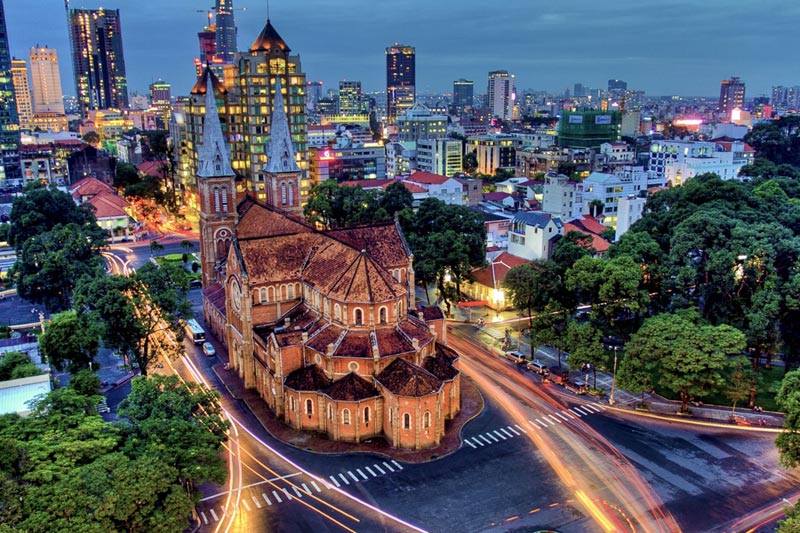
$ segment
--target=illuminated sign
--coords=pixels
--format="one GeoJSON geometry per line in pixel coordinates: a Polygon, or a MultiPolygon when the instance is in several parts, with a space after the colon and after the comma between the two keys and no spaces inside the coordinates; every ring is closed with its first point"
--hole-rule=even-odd
{"type": "Polygon", "coordinates": [[[612,123],[610,115],[599,115],[595,117],[595,124],[600,125],[609,125],[612,123]]]}
{"type": "Polygon", "coordinates": [[[569,118],[569,123],[572,124],[579,124],[583,123],[583,116],[581,115],[570,115],[569,118]]]}
{"type": "Polygon", "coordinates": [[[335,158],[331,150],[324,150],[319,157],[320,162],[321,161],[331,161],[335,159],[335,158]]]}

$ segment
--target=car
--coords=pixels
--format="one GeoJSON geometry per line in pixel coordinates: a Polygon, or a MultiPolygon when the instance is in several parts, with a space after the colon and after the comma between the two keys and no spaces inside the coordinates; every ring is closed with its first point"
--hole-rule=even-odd
{"type": "Polygon", "coordinates": [[[521,352],[517,351],[506,351],[503,356],[508,359],[518,364],[523,364],[526,360],[524,356],[521,352]]]}
{"type": "Polygon", "coordinates": [[[549,371],[545,363],[539,360],[534,360],[527,363],[526,368],[531,371],[535,372],[543,376],[549,375],[549,371]]]}
{"type": "Polygon", "coordinates": [[[202,347],[203,351],[204,354],[209,357],[212,357],[216,355],[216,351],[213,345],[209,342],[204,342],[202,347]]]}
{"type": "Polygon", "coordinates": [[[189,287],[192,288],[202,288],[202,281],[199,279],[191,279],[189,283],[189,287]]]}

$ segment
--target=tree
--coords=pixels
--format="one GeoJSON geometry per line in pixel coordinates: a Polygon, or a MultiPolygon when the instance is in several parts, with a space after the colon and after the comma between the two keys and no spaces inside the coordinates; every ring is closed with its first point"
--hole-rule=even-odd
{"type": "Polygon", "coordinates": [[[589,215],[595,218],[602,219],[605,205],[601,200],[597,199],[593,199],[589,204],[589,215]]]}
{"type": "MultiPolygon", "coordinates": [[[[129,277],[105,276],[83,280],[76,291],[75,304],[80,313],[87,313],[90,320],[95,320],[101,324],[103,338],[106,346],[123,354],[130,359],[131,364],[146,375],[150,365],[157,357],[155,347],[168,332],[180,339],[183,333],[181,318],[189,315],[189,303],[186,298],[188,291],[188,282],[181,268],[175,265],[158,266],[148,262],[129,277]]],[[[179,356],[183,345],[179,343],[165,343],[164,347],[179,350],[166,355],[179,356]]]]}
{"type": "Polygon", "coordinates": [[[60,371],[66,368],[71,374],[81,369],[91,368],[99,347],[99,330],[94,322],[88,320],[88,315],[80,314],[73,310],[55,314],[40,338],[40,349],[54,367],[60,371]]]}
{"type": "Polygon", "coordinates": [[[0,360],[0,382],[15,379],[43,374],[43,372],[30,358],[27,354],[20,352],[7,352],[0,360]]]}
{"type": "Polygon", "coordinates": [[[114,186],[118,189],[125,190],[130,187],[139,183],[142,181],[137,169],[133,164],[117,161],[115,168],[114,186]]]}
{"type": "Polygon", "coordinates": [[[462,167],[464,172],[471,175],[477,171],[478,167],[478,162],[476,149],[465,154],[462,160],[462,167]]]}
{"type": "Polygon", "coordinates": [[[619,364],[615,377],[617,383],[620,388],[635,394],[641,394],[641,401],[640,405],[644,407],[644,393],[653,390],[655,384],[652,365],[652,361],[647,358],[640,352],[634,355],[626,351],[623,356],[619,364]]]}
{"type": "Polygon", "coordinates": [[[321,225],[329,229],[333,229],[386,221],[390,219],[389,213],[379,205],[377,193],[371,190],[367,191],[358,186],[341,186],[334,180],[330,179],[313,185],[309,193],[309,200],[304,208],[304,216],[308,222],[321,225]]]}
{"type": "Polygon", "coordinates": [[[592,247],[593,240],[591,235],[582,233],[577,231],[569,231],[558,241],[552,255],[553,262],[557,265],[562,275],[570,268],[581,258],[587,256],[592,256],[597,251],[592,247]]]}
{"type": "Polygon", "coordinates": [[[779,521],[776,533],[796,533],[800,532],[800,506],[796,505],[791,506],[784,507],[785,513],[785,518],[779,521]]]}
{"type": "Polygon", "coordinates": [[[155,240],[154,240],[150,242],[150,248],[151,256],[157,255],[158,253],[159,252],[164,250],[164,246],[162,244],[155,240]]]}
{"type": "Polygon", "coordinates": [[[609,357],[602,344],[602,332],[590,322],[579,322],[570,318],[567,322],[565,337],[565,347],[570,354],[569,361],[570,370],[582,370],[591,369],[593,376],[594,388],[597,389],[596,373],[599,368],[602,372],[607,370],[609,357]]]}
{"type": "Polygon", "coordinates": [[[776,396],[776,402],[785,414],[784,425],[784,430],[776,439],[776,443],[780,456],[780,463],[786,468],[793,468],[800,465],[800,370],[794,370],[786,373],[776,396]]]}
{"type": "Polygon", "coordinates": [[[602,259],[587,256],[583,256],[575,262],[571,268],[566,271],[565,282],[566,289],[574,294],[577,302],[583,304],[596,305],[599,301],[599,292],[602,281],[602,275],[604,267],[604,263],[602,259]]]}
{"type": "Polygon", "coordinates": [[[563,292],[563,285],[557,267],[553,261],[535,261],[534,262],[517,266],[508,271],[502,283],[503,288],[508,292],[512,305],[520,311],[525,311],[529,319],[529,326],[532,326],[532,316],[534,312],[541,312],[553,301],[557,300],[563,292]]]}
{"type": "Polygon", "coordinates": [[[388,216],[393,218],[396,213],[406,208],[411,208],[413,204],[413,196],[402,182],[397,181],[388,185],[380,196],[379,201],[379,206],[387,212],[388,216]]]}
{"type": "Polygon", "coordinates": [[[732,415],[738,402],[746,400],[750,395],[751,389],[755,389],[756,383],[756,377],[746,357],[740,356],[730,362],[731,370],[724,393],[732,402],[732,415]]]}
{"type": "Polygon", "coordinates": [[[82,138],[84,142],[95,147],[99,146],[100,142],[100,137],[98,133],[94,131],[90,131],[85,133],[82,138]]]}
{"type": "Polygon", "coordinates": [[[620,331],[618,323],[630,315],[639,316],[646,312],[649,301],[649,296],[642,283],[642,270],[640,265],[636,263],[629,257],[622,256],[606,261],[603,267],[600,285],[598,289],[598,297],[603,306],[603,313],[609,319],[611,326],[620,331]]]}
{"type": "Polygon", "coordinates": [[[567,343],[565,334],[570,311],[561,306],[558,301],[552,301],[542,312],[534,316],[531,325],[531,346],[534,347],[538,344],[544,344],[557,348],[558,366],[560,369],[562,365],[561,357],[567,343]]]}
{"type": "Polygon", "coordinates": [[[69,387],[75,390],[80,394],[87,397],[98,396],[100,393],[101,382],[99,377],[92,371],[88,369],[83,369],[70,376],[69,383],[69,387]]]}

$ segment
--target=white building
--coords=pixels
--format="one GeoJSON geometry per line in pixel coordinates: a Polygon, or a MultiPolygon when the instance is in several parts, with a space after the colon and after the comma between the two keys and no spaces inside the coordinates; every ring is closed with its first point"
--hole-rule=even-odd
{"type": "Polygon", "coordinates": [[[398,139],[401,142],[417,142],[421,139],[433,139],[446,137],[447,133],[447,116],[433,114],[425,105],[417,102],[403,114],[397,117],[398,139]]]}
{"type": "Polygon", "coordinates": [[[617,221],[615,237],[615,241],[619,241],[622,235],[627,232],[632,224],[642,218],[644,212],[644,208],[647,200],[645,197],[629,196],[624,198],[620,198],[618,202],[617,221]]]}
{"type": "Polygon", "coordinates": [[[531,147],[541,149],[545,149],[556,145],[556,131],[552,128],[538,128],[534,133],[511,133],[511,135],[521,140],[525,147],[531,147]]]}
{"type": "Polygon", "coordinates": [[[409,183],[426,190],[428,198],[435,198],[449,205],[459,205],[466,206],[468,202],[462,183],[456,179],[445,176],[422,171],[416,171],[402,181],[409,183]]]}
{"type": "Polygon", "coordinates": [[[386,144],[386,157],[385,161],[387,178],[393,178],[397,176],[407,175],[417,168],[417,147],[415,142],[391,142],[386,144]]]}
{"type": "Polygon", "coordinates": [[[553,216],[539,212],[519,212],[514,218],[508,234],[508,253],[530,260],[541,260],[550,258],[556,242],[563,235],[564,225],[560,217],[553,216]]]}
{"type": "Polygon", "coordinates": [[[634,161],[636,156],[634,149],[625,142],[612,142],[610,143],[602,143],[600,146],[600,154],[605,156],[605,161],[610,164],[621,163],[630,163],[634,161]]]}
{"type": "Polygon", "coordinates": [[[654,179],[641,167],[629,167],[611,174],[594,172],[583,181],[583,213],[590,213],[590,205],[593,200],[599,200],[603,205],[603,212],[600,220],[605,226],[616,227],[617,221],[619,199],[631,196],[638,196],[641,191],[645,191],[650,187],[663,185],[663,181],[658,178],[654,179]]]}
{"type": "Polygon", "coordinates": [[[33,104],[35,113],[56,113],[61,115],[65,114],[57,51],[46,46],[42,48],[36,47],[30,49],[30,56],[31,79],[33,91],[33,104]]]}
{"type": "Polygon", "coordinates": [[[516,97],[515,88],[515,77],[504,70],[502,71],[493,71],[488,73],[488,107],[490,118],[499,118],[505,120],[512,120],[516,97]]]}
{"type": "Polygon", "coordinates": [[[417,143],[417,168],[422,171],[448,176],[452,176],[457,173],[462,171],[463,165],[463,145],[461,140],[441,138],[442,139],[420,139],[417,143]]]}
{"type": "Polygon", "coordinates": [[[543,212],[557,215],[566,219],[579,218],[583,211],[583,185],[579,183],[572,181],[565,175],[547,175],[545,178],[545,183],[543,187],[542,210],[543,212]]]}
{"type": "Polygon", "coordinates": [[[665,178],[667,163],[671,161],[681,162],[686,157],[712,157],[716,151],[716,144],[712,142],[686,141],[674,140],[657,140],[651,144],[648,169],[655,175],[661,178],[665,178]]]}
{"type": "Polygon", "coordinates": [[[666,180],[674,186],[684,184],[687,180],[704,173],[716,173],[722,180],[738,179],[740,168],[753,163],[754,149],[742,141],[719,141],[714,143],[715,150],[709,155],[686,156],[666,161],[664,176],[666,180]]]}

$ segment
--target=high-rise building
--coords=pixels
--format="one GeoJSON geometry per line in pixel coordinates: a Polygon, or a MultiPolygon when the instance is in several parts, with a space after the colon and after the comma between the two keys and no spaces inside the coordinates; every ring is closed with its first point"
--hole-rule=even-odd
{"type": "Polygon", "coordinates": [[[800,107],[800,86],[773,86],[772,91],[771,104],[776,108],[780,110],[792,110],[797,111],[800,107]]]}
{"type": "Polygon", "coordinates": [[[360,81],[339,81],[338,106],[338,111],[339,115],[346,116],[360,115],[366,112],[364,104],[364,98],[360,81]]]}
{"type": "Polygon", "coordinates": [[[489,118],[499,118],[505,120],[513,120],[514,105],[516,100],[515,85],[515,77],[504,70],[488,72],[488,82],[487,101],[489,118]]]}
{"type": "Polygon", "coordinates": [[[730,79],[721,81],[719,104],[719,111],[730,117],[732,111],[736,108],[742,109],[745,96],[745,83],[738,77],[731,77],[730,79]]]}
{"type": "Polygon", "coordinates": [[[323,81],[308,81],[306,84],[306,108],[311,112],[316,112],[318,103],[323,97],[322,88],[323,90],[323,81]]]}
{"type": "Polygon", "coordinates": [[[160,79],[151,84],[149,88],[151,105],[159,110],[163,122],[162,129],[167,129],[169,124],[170,117],[171,95],[171,85],[160,79]]]}
{"type": "Polygon", "coordinates": [[[627,82],[617,79],[608,79],[608,89],[609,93],[616,91],[627,91],[627,82]]]}
{"type": "Polygon", "coordinates": [[[30,49],[29,55],[30,59],[31,78],[33,93],[33,113],[48,113],[65,114],[57,51],[51,48],[38,46],[30,49]]]}
{"type": "Polygon", "coordinates": [[[474,82],[462,78],[453,82],[453,106],[456,114],[460,116],[464,114],[473,107],[474,86],[474,82]]]}
{"type": "Polygon", "coordinates": [[[233,0],[216,0],[215,10],[216,12],[216,57],[224,63],[232,63],[234,59],[234,55],[237,51],[237,31],[234,20],[233,7],[233,0]]]}
{"type": "Polygon", "coordinates": [[[19,154],[20,136],[15,94],[12,76],[8,36],[5,20],[3,2],[0,0],[0,188],[19,185],[21,181],[21,175],[19,154]]]}
{"type": "Polygon", "coordinates": [[[89,110],[116,108],[128,108],[128,95],[119,10],[105,10],[101,8],[96,10],[88,9],[73,9],[69,11],[69,18],[73,65],[76,89],[81,108],[81,114],[85,116],[89,110]]]}
{"type": "Polygon", "coordinates": [[[395,44],[386,48],[386,84],[387,108],[386,115],[388,123],[394,124],[398,116],[413,106],[416,97],[415,86],[415,47],[395,43],[395,44]]]}
{"type": "Polygon", "coordinates": [[[580,111],[563,111],[558,124],[558,146],[573,148],[599,148],[602,143],[619,141],[622,118],[620,111],[584,110],[580,111]]]}
{"type": "Polygon", "coordinates": [[[202,73],[203,68],[207,65],[211,65],[215,62],[216,54],[216,26],[212,22],[201,31],[197,33],[200,53],[199,58],[195,58],[195,66],[198,78],[202,73]]]}
{"type": "Polygon", "coordinates": [[[25,60],[17,59],[12,59],[11,64],[11,70],[13,83],[16,99],[17,112],[20,126],[23,129],[31,129],[31,125],[33,117],[33,109],[29,84],[27,64],[25,60]]]}

